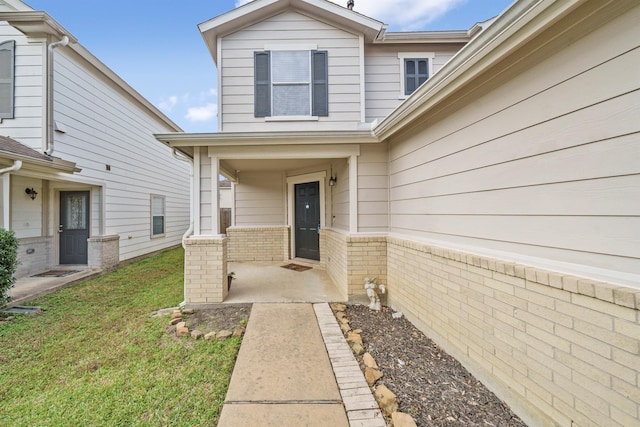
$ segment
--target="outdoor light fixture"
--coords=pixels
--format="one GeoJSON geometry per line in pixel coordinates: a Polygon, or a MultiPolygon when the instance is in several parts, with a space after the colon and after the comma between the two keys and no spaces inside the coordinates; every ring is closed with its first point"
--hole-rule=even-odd
{"type": "Polygon", "coordinates": [[[35,200],[37,195],[38,194],[34,188],[27,188],[26,187],[25,192],[32,200],[35,200]]]}
{"type": "Polygon", "coordinates": [[[328,181],[329,186],[334,186],[337,182],[337,177],[332,176],[331,178],[330,176],[329,183],[328,181]]]}

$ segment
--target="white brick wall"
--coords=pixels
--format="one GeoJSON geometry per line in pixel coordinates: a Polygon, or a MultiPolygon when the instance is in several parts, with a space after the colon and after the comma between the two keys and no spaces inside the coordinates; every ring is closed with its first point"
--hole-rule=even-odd
{"type": "Polygon", "coordinates": [[[226,297],[228,292],[227,285],[227,239],[223,237],[192,237],[185,240],[185,301],[188,306],[216,303],[222,302],[226,297]]]}
{"type": "Polygon", "coordinates": [[[255,227],[235,226],[227,228],[228,247],[229,261],[280,261],[289,259],[290,232],[288,226],[275,226],[255,227]]]}

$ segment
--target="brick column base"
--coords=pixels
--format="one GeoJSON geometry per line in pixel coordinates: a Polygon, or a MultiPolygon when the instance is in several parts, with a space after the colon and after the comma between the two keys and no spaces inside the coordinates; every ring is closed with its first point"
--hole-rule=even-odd
{"type": "Polygon", "coordinates": [[[227,238],[223,236],[192,236],[185,240],[185,302],[187,306],[201,305],[222,302],[228,294],[227,283],[227,238]]]}

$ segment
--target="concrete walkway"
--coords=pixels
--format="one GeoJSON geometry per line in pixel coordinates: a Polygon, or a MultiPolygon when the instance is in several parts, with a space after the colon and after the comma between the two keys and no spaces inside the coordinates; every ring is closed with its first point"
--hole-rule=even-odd
{"type": "Polygon", "coordinates": [[[233,373],[218,425],[219,427],[262,426],[353,426],[385,427],[385,423],[354,357],[344,339],[327,303],[313,304],[254,304],[233,373]]]}
{"type": "MultiPolygon", "coordinates": [[[[30,276],[19,278],[11,289],[9,289],[8,294],[12,299],[8,305],[13,306],[27,302],[38,297],[55,291],[63,287],[91,278],[100,274],[103,271],[99,269],[87,269],[83,269],[65,268],[65,270],[73,270],[77,272],[61,277],[40,277],[30,276]]],[[[59,270],[63,270],[61,267],[59,270]]]]}

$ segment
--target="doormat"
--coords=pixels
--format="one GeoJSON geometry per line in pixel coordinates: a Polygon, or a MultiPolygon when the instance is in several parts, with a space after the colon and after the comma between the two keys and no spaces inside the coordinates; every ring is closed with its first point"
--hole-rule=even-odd
{"type": "Polygon", "coordinates": [[[79,272],[79,270],[51,270],[31,276],[32,277],[63,277],[79,272]]]}
{"type": "Polygon", "coordinates": [[[311,269],[312,267],[305,266],[292,263],[290,264],[289,264],[281,266],[283,268],[299,272],[302,272],[311,269]]]}

